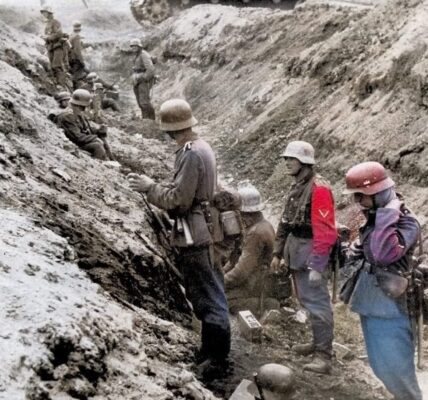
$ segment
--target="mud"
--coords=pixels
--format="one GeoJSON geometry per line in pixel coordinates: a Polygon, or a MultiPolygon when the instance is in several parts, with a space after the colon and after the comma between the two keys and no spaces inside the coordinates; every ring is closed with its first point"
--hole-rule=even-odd
{"type": "MultiPolygon", "coordinates": [[[[213,399],[214,395],[202,387],[194,374],[193,355],[199,338],[190,327],[191,315],[175,276],[167,267],[168,255],[159,242],[142,199],[127,187],[124,171],[146,173],[157,181],[169,179],[173,161],[173,146],[165,140],[154,123],[141,120],[132,93],[128,71],[129,55],[126,48],[131,36],[141,36],[147,48],[157,59],[156,69],[161,78],[153,93],[156,108],[170,96],[186,97],[191,103],[200,122],[198,132],[214,146],[219,158],[219,173],[230,186],[247,177],[258,185],[269,205],[269,218],[275,223],[282,207],[282,198],[289,183],[277,156],[289,140],[300,138],[315,144],[321,172],[334,184],[341,221],[355,230],[360,220],[356,209],[340,196],[344,171],[353,163],[371,158],[387,164],[412,207],[416,209],[426,230],[428,211],[426,200],[426,48],[426,2],[401,1],[370,8],[308,3],[291,11],[200,5],[183,12],[148,32],[130,23],[123,6],[94,8],[89,12],[64,7],[62,16],[67,26],[78,15],[87,23],[88,64],[110,82],[119,81],[122,113],[104,112],[112,149],[122,167],[93,160],[65,139],[64,134],[46,119],[47,110],[55,108],[52,85],[39,35],[41,25],[35,9],[21,14],[3,5],[0,23],[0,208],[13,212],[3,218],[35,234],[23,244],[16,237],[27,238],[28,232],[2,225],[2,253],[44,258],[39,261],[0,259],[3,289],[0,293],[6,311],[1,315],[11,333],[0,336],[0,346],[7,361],[0,376],[0,398],[87,399],[213,399]],[[70,299],[63,308],[57,304],[63,292],[70,299]],[[30,311],[33,299],[39,318],[36,322],[30,311]],[[30,310],[21,313],[16,299],[30,310]],[[31,287],[42,293],[34,298],[31,287]]],[[[308,339],[308,327],[284,316],[266,326],[262,345],[250,344],[240,337],[233,318],[234,335],[230,367],[226,377],[204,382],[218,398],[227,398],[242,378],[248,378],[264,362],[280,362],[292,368],[298,377],[293,399],[383,399],[389,397],[367,367],[358,320],[342,306],[336,305],[336,355],[332,377],[300,372],[305,360],[294,357],[290,346],[308,339]]]]}

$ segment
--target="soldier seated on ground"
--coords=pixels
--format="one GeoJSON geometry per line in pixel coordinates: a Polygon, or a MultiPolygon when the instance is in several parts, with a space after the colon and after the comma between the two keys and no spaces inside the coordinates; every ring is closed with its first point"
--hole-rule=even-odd
{"type": "Polygon", "coordinates": [[[86,108],[91,104],[91,94],[86,90],[82,89],[78,89],[73,92],[69,105],[57,118],[58,124],[64,131],[68,139],[84,150],[89,152],[92,156],[98,159],[104,160],[108,159],[112,160],[114,159],[111,153],[107,140],[107,129],[105,125],[97,126],[89,122],[85,115],[86,108]]]}
{"type": "Polygon", "coordinates": [[[51,110],[48,115],[48,119],[55,123],[59,122],[58,121],[58,115],[62,113],[64,109],[66,109],[69,103],[71,96],[69,92],[64,91],[64,92],[57,93],[54,97],[57,103],[59,108],[54,110],[51,110]]]}
{"type": "Polygon", "coordinates": [[[238,188],[238,192],[242,200],[241,213],[245,231],[241,255],[235,265],[227,264],[224,269],[225,273],[224,278],[230,313],[235,313],[242,310],[251,310],[253,314],[261,316],[265,309],[279,308],[279,302],[270,296],[270,289],[267,274],[268,267],[271,261],[275,237],[273,226],[264,218],[262,211],[264,207],[260,194],[256,188],[248,182],[238,188]]]}

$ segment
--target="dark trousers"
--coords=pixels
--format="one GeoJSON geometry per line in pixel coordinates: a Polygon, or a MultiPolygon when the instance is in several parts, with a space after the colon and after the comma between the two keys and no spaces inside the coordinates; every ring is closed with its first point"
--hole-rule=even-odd
{"type": "Polygon", "coordinates": [[[193,307],[195,315],[202,323],[202,337],[201,354],[202,358],[209,358],[222,360],[226,358],[230,350],[230,328],[228,306],[224,288],[222,274],[212,264],[209,253],[209,247],[192,247],[180,249],[178,261],[183,274],[186,295],[193,307]]]}
{"type": "Polygon", "coordinates": [[[141,110],[143,120],[144,119],[150,119],[155,120],[155,111],[151,103],[150,97],[151,83],[147,82],[142,82],[133,87],[135,96],[136,96],[137,102],[141,110]]]}

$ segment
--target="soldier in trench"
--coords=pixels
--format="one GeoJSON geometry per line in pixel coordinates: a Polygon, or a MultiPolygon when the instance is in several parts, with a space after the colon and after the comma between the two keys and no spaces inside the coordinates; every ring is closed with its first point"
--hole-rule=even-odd
{"type": "Polygon", "coordinates": [[[93,157],[101,160],[114,159],[107,141],[107,129],[105,125],[95,126],[89,122],[85,115],[86,108],[90,106],[91,100],[91,94],[87,91],[83,89],[77,89],[73,93],[69,102],[69,107],[59,114],[57,118],[58,126],[63,129],[68,139],[84,150],[90,153],[93,157]]]}
{"type": "Polygon", "coordinates": [[[270,296],[267,271],[272,259],[272,255],[275,239],[275,232],[272,226],[264,217],[262,212],[264,208],[259,191],[252,184],[246,183],[238,188],[238,192],[241,199],[241,214],[245,231],[241,254],[236,263],[230,262],[224,267],[226,292],[231,313],[235,313],[244,310],[251,310],[253,314],[261,316],[265,309],[274,309],[279,308],[279,302],[270,296]]]}
{"type": "Polygon", "coordinates": [[[75,90],[82,87],[86,76],[88,73],[83,56],[83,44],[81,34],[81,23],[77,21],[73,23],[73,32],[70,38],[70,44],[71,46],[69,54],[69,64],[71,76],[72,76],[73,88],[75,90]]]}
{"type": "Polygon", "coordinates": [[[65,65],[66,56],[65,45],[67,41],[62,31],[60,22],[54,18],[52,8],[48,6],[44,6],[40,11],[46,22],[44,34],[42,37],[45,41],[47,51],[51,69],[53,76],[56,85],[63,87],[65,89],[69,89],[69,86],[67,82],[67,76],[68,64],[65,65]]]}
{"type": "Polygon", "coordinates": [[[132,74],[132,79],[133,87],[137,102],[142,114],[142,118],[155,120],[155,112],[151,102],[151,91],[154,84],[155,76],[155,71],[151,57],[143,48],[141,41],[138,39],[133,39],[130,44],[131,49],[135,56],[133,63],[132,74]]]}
{"type": "Polygon", "coordinates": [[[335,212],[333,195],[329,185],[322,177],[314,172],[313,167],[315,163],[314,149],[309,143],[301,141],[294,141],[289,143],[281,156],[285,158],[287,173],[295,179],[287,195],[284,210],[276,232],[276,238],[271,266],[272,272],[280,270],[280,264],[282,257],[287,267],[291,269],[297,296],[300,303],[309,313],[313,337],[313,342],[296,345],[293,349],[297,354],[305,356],[314,355],[312,362],[305,364],[304,369],[320,373],[330,373],[331,369],[332,346],[333,340],[333,314],[330,297],[327,285],[327,270],[331,252],[337,240],[337,233],[335,223],[335,212]]]}
{"type": "Polygon", "coordinates": [[[165,132],[177,143],[176,156],[172,186],[155,183],[149,176],[133,174],[128,175],[131,188],[146,195],[149,202],[162,209],[167,210],[174,223],[171,235],[171,242],[178,252],[177,262],[183,274],[186,295],[192,304],[196,317],[202,321],[201,347],[196,357],[200,372],[204,375],[216,371],[223,372],[230,348],[230,329],[228,307],[223,282],[222,272],[215,268],[212,245],[218,235],[213,217],[215,213],[211,205],[217,185],[216,159],[211,147],[191,129],[197,122],[188,103],[180,99],[172,99],[163,103],[160,109],[160,129],[165,132]]]}

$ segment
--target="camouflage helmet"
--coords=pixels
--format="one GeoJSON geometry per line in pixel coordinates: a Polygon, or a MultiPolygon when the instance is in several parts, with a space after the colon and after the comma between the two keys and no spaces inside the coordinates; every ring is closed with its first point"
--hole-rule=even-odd
{"type": "Polygon", "coordinates": [[[384,167],[380,163],[371,161],[369,162],[364,162],[356,165],[349,169],[345,176],[346,184],[346,188],[343,193],[345,194],[360,193],[368,195],[373,195],[391,187],[395,185],[394,181],[388,176],[384,167]]]}
{"type": "Polygon", "coordinates": [[[40,9],[41,14],[42,13],[46,12],[45,13],[53,14],[53,12],[52,7],[45,5],[40,9]]]}
{"type": "Polygon", "coordinates": [[[168,131],[170,132],[183,130],[192,127],[197,124],[197,120],[192,114],[192,110],[188,102],[182,99],[172,99],[163,103],[160,108],[160,129],[163,131],[168,131]]]}
{"type": "Polygon", "coordinates": [[[69,92],[65,91],[61,92],[59,92],[59,93],[55,95],[55,100],[59,102],[65,100],[70,100],[71,98],[71,96],[69,92]]]}
{"type": "Polygon", "coordinates": [[[261,211],[266,207],[262,201],[260,193],[249,181],[243,181],[238,184],[238,192],[241,199],[241,205],[240,209],[242,213],[249,212],[256,212],[261,211]]]}
{"type": "Polygon", "coordinates": [[[281,157],[289,158],[294,158],[298,159],[301,163],[305,164],[309,164],[311,165],[315,164],[315,157],[314,159],[315,152],[313,147],[310,143],[303,141],[291,141],[287,146],[283,153],[282,152],[281,157]]]}
{"type": "Polygon", "coordinates": [[[98,75],[94,72],[90,72],[86,77],[86,79],[93,80],[94,80],[98,79],[98,75]]]}
{"type": "Polygon", "coordinates": [[[144,48],[143,47],[141,40],[137,38],[133,38],[135,39],[132,39],[130,43],[130,47],[136,46],[140,48],[144,48]]]}
{"type": "Polygon", "coordinates": [[[81,29],[81,22],[79,21],[74,21],[73,26],[73,30],[78,31],[82,30],[81,29]]]}
{"type": "Polygon", "coordinates": [[[90,105],[92,98],[92,96],[89,91],[88,91],[84,89],[78,89],[73,92],[70,102],[72,104],[81,106],[86,107],[90,105]]]}

